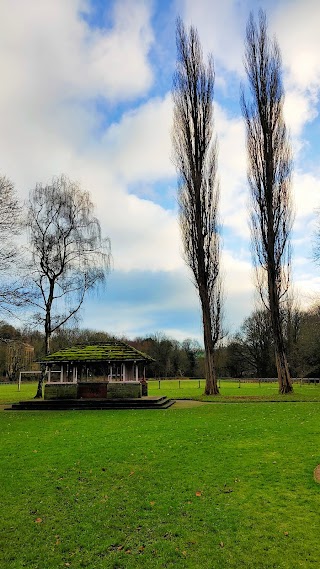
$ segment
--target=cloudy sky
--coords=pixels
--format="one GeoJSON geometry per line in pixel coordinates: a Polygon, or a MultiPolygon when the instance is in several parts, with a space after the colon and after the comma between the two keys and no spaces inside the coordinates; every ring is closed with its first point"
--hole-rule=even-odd
{"type": "MultiPolygon", "coordinates": [[[[170,135],[172,106],[170,92],[175,64],[175,22],[177,15],[197,27],[205,54],[212,52],[216,71],[215,100],[215,124],[219,139],[219,173],[221,185],[221,215],[223,222],[223,269],[225,277],[225,324],[233,333],[253,308],[254,294],[246,208],[248,200],[244,130],[239,104],[239,85],[245,80],[243,68],[243,40],[249,11],[258,7],[253,0],[52,0],[0,0],[0,66],[1,72],[0,107],[0,171],[14,181],[22,200],[37,182],[48,183],[54,175],[64,173],[90,191],[105,235],[111,238],[114,265],[105,292],[86,300],[82,314],[82,325],[132,337],[161,331],[179,340],[188,337],[201,339],[201,322],[197,295],[181,256],[181,243],[177,221],[176,178],[171,159],[170,135]]],[[[320,268],[311,263],[315,209],[320,205],[320,138],[319,105],[320,73],[320,3],[316,0],[263,0],[259,5],[267,11],[270,34],[276,34],[282,52],[286,95],[285,116],[290,129],[294,156],[293,190],[296,216],[292,238],[294,284],[304,305],[312,302],[320,288],[320,268]]]]}

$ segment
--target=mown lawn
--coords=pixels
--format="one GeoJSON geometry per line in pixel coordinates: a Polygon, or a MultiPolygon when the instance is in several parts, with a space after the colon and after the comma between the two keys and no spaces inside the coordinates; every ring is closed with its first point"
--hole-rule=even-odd
{"type": "Polygon", "coordinates": [[[313,470],[320,461],[320,403],[262,403],[234,405],[208,405],[187,409],[171,408],[166,411],[134,411],[0,412],[0,475],[1,501],[0,567],[13,569],[102,568],[226,568],[279,568],[318,567],[320,562],[319,522],[320,518],[320,485],[313,481],[313,470]]]}
{"type": "Polygon", "coordinates": [[[221,380],[220,385],[220,394],[217,396],[204,396],[205,380],[187,380],[183,379],[181,380],[161,380],[149,381],[149,395],[166,395],[171,398],[178,399],[196,399],[202,401],[231,402],[243,402],[251,400],[272,401],[320,401],[320,384],[304,384],[294,383],[294,393],[286,395],[280,395],[278,391],[278,383],[249,383],[233,381],[221,380]]]}
{"type": "MultiPolygon", "coordinates": [[[[320,384],[294,384],[294,393],[285,396],[278,393],[278,383],[249,383],[233,381],[221,380],[220,385],[220,395],[207,397],[203,395],[205,386],[205,380],[183,380],[160,380],[149,381],[149,395],[166,395],[170,398],[179,399],[194,399],[202,401],[229,402],[266,401],[320,401],[320,384]]],[[[0,385],[0,404],[3,404],[23,400],[32,399],[36,392],[36,383],[23,382],[21,386],[21,391],[18,393],[17,384],[5,385],[0,385]]]]}

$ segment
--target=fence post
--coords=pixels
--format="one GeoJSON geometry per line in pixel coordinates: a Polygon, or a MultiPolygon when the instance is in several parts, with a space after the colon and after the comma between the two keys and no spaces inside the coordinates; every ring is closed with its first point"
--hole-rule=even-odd
{"type": "Polygon", "coordinates": [[[238,388],[242,387],[241,386],[241,380],[239,377],[239,383],[238,388]]]}
{"type": "Polygon", "coordinates": [[[160,378],[158,381],[158,387],[160,390],[160,378]]]}
{"type": "Polygon", "coordinates": [[[179,389],[180,387],[180,378],[179,380],[179,389]]]}
{"type": "Polygon", "coordinates": [[[198,387],[200,390],[200,379],[199,382],[197,383],[199,383],[198,387]]]}

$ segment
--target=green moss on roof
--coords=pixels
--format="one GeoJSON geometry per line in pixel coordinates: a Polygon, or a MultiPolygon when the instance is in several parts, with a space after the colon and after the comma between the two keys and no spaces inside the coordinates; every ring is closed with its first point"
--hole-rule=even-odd
{"type": "Polygon", "coordinates": [[[117,361],[121,362],[126,361],[155,361],[151,357],[144,353],[139,351],[123,342],[115,340],[110,340],[105,342],[89,345],[85,344],[81,344],[58,351],[43,358],[42,362],[80,362],[117,361]]]}

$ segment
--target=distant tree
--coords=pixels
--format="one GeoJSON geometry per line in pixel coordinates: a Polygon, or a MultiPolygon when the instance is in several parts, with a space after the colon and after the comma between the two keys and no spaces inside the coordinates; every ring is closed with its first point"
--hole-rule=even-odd
{"type": "Polygon", "coordinates": [[[247,349],[241,338],[237,334],[235,337],[231,338],[227,344],[226,349],[226,375],[229,377],[240,378],[246,375],[251,375],[251,362],[248,362],[248,356],[247,349]]]}
{"type": "Polygon", "coordinates": [[[275,368],[272,356],[274,349],[273,337],[270,319],[270,314],[268,310],[255,310],[244,322],[240,330],[238,337],[242,346],[242,353],[247,369],[251,369],[254,375],[258,377],[275,377],[275,368]]]}
{"type": "Polygon", "coordinates": [[[214,71],[211,56],[206,66],[203,61],[202,51],[197,31],[193,26],[187,32],[180,18],[177,23],[176,35],[177,47],[177,62],[173,86],[174,122],[172,136],[174,151],[174,160],[179,176],[179,189],[180,223],[186,263],[190,267],[199,296],[202,312],[205,354],[206,394],[215,394],[219,392],[216,375],[216,365],[215,350],[221,336],[221,325],[222,303],[220,263],[220,242],[218,217],[219,187],[217,176],[217,146],[213,131],[213,105],[214,71]]]}
{"type": "Polygon", "coordinates": [[[159,332],[154,334],[150,338],[150,350],[149,355],[155,359],[155,362],[148,367],[154,372],[155,377],[171,377],[174,373],[173,365],[174,345],[174,341],[169,338],[164,334],[159,332]]]}
{"type": "Polygon", "coordinates": [[[302,322],[305,321],[308,312],[303,312],[299,305],[296,295],[289,295],[283,308],[282,309],[282,316],[284,336],[289,366],[290,374],[291,376],[296,377],[300,376],[300,371],[302,368],[301,356],[302,356],[300,343],[302,322]]]}
{"type": "Polygon", "coordinates": [[[188,359],[188,365],[186,373],[190,377],[195,377],[197,373],[197,355],[201,349],[201,347],[198,341],[187,338],[182,342],[181,347],[185,352],[188,359]]]}
{"type": "Polygon", "coordinates": [[[260,9],[258,26],[251,12],[246,33],[245,68],[252,97],[247,101],[243,92],[241,101],[246,128],[248,163],[248,180],[251,192],[251,224],[252,246],[256,268],[257,282],[260,295],[269,312],[273,336],[280,394],[293,391],[287,360],[281,315],[281,303],[284,299],[288,290],[291,260],[289,238],[292,225],[292,211],[290,189],[292,162],[289,140],[283,116],[283,105],[284,95],[282,81],[281,56],[276,40],[271,41],[267,34],[266,14],[260,9]]]}
{"type": "MultiPolygon", "coordinates": [[[[29,231],[32,260],[31,278],[39,297],[32,304],[38,309],[36,320],[44,325],[45,342],[44,351],[46,355],[50,353],[50,342],[52,334],[78,313],[87,292],[100,283],[104,282],[110,267],[110,239],[102,239],[99,221],[93,214],[94,209],[88,192],[81,189],[78,184],[69,180],[65,175],[53,179],[50,185],[37,184],[29,195],[27,224],[29,231]]],[[[36,397],[41,397],[43,377],[40,379],[36,397]]]]}
{"type": "Polygon", "coordinates": [[[109,340],[112,336],[106,332],[88,329],[87,328],[83,329],[76,327],[69,328],[63,327],[57,330],[52,336],[51,343],[51,347],[53,352],[72,346],[76,344],[93,344],[109,340]]]}
{"type": "Polygon", "coordinates": [[[295,366],[297,376],[302,377],[320,377],[320,308],[319,304],[315,304],[306,311],[300,312],[299,317],[298,326],[295,327],[295,342],[292,350],[294,355],[293,361],[295,366]]]}

